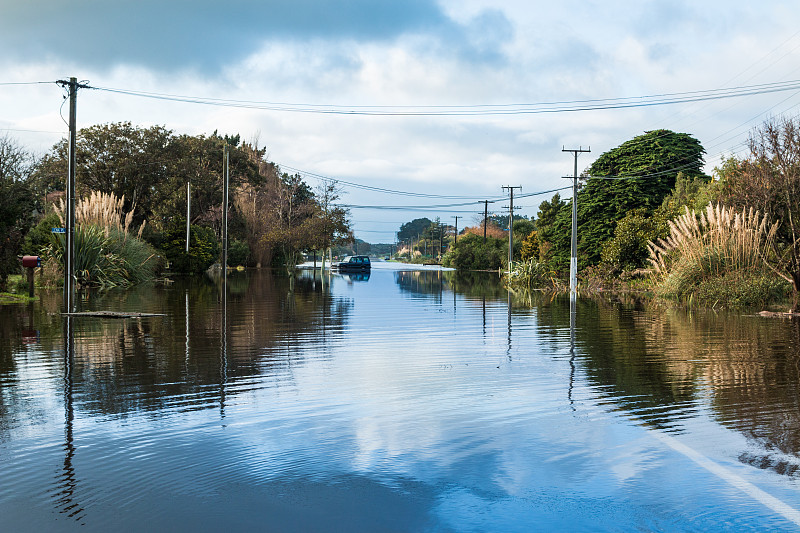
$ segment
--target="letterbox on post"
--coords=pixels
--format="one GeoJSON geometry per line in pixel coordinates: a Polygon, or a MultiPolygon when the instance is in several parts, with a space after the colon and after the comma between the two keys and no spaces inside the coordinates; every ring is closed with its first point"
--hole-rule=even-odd
{"type": "Polygon", "coordinates": [[[39,256],[33,256],[27,255],[22,257],[22,261],[23,267],[30,268],[36,268],[41,266],[41,261],[39,256]]]}
{"type": "Polygon", "coordinates": [[[39,256],[33,256],[27,255],[22,257],[22,266],[28,269],[29,297],[33,298],[34,294],[34,269],[41,266],[41,261],[39,256]]]}

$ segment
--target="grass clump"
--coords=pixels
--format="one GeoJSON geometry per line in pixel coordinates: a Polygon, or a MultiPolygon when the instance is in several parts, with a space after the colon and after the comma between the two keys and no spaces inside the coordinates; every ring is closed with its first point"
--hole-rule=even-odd
{"type": "Polygon", "coordinates": [[[504,275],[504,280],[508,287],[513,288],[536,289],[543,289],[553,291],[560,291],[566,289],[565,285],[547,265],[546,263],[540,262],[533,258],[523,261],[517,261],[512,264],[512,269],[504,275]]]}
{"type": "MultiPolygon", "coordinates": [[[[90,196],[79,201],[75,210],[76,216],[74,268],[76,281],[79,285],[106,287],[128,286],[154,278],[161,264],[161,259],[150,245],[139,238],[144,225],[139,228],[135,236],[131,229],[132,212],[125,213],[123,208],[124,198],[118,199],[112,195],[94,192],[90,196]]],[[[64,260],[65,238],[63,234],[53,235],[53,241],[46,255],[58,262],[63,270],[64,260]]],[[[63,224],[65,208],[63,201],[56,210],[63,224]]]]}
{"type": "Polygon", "coordinates": [[[670,234],[656,243],[648,243],[649,260],[655,279],[655,292],[658,296],[706,305],[729,307],[763,306],[785,297],[787,284],[772,273],[767,263],[767,255],[772,248],[778,224],[769,225],[767,217],[752,209],[737,212],[718,204],[709,206],[698,215],[686,208],[683,215],[669,222],[670,234]]]}

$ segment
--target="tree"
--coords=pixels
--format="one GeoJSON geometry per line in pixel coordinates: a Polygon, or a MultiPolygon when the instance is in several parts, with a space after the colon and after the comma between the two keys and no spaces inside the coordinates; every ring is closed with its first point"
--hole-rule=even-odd
{"type": "Polygon", "coordinates": [[[558,230],[556,223],[558,215],[562,212],[571,212],[570,204],[561,199],[560,195],[556,192],[550,201],[546,200],[540,204],[535,223],[536,227],[539,253],[538,260],[545,263],[562,264],[565,262],[555,260],[553,255],[555,250],[553,243],[557,240],[558,230]]]}
{"type": "MultiPolygon", "coordinates": [[[[342,245],[354,239],[348,218],[349,214],[347,209],[334,204],[340,198],[341,190],[334,181],[327,181],[318,187],[315,194],[317,210],[313,219],[312,237],[310,247],[314,250],[326,250],[338,245],[342,245]]],[[[358,245],[359,253],[367,253],[367,246],[358,245]]]]}
{"type": "MultiPolygon", "coordinates": [[[[145,128],[134,126],[129,121],[92,126],[80,130],[76,147],[76,186],[79,197],[87,195],[93,190],[125,198],[125,210],[134,212],[134,222],[137,226],[145,220],[159,229],[164,229],[173,217],[186,217],[186,182],[192,183],[192,223],[202,223],[213,227],[218,234],[221,226],[221,207],[224,145],[230,145],[230,184],[232,190],[244,183],[260,183],[261,179],[256,164],[243,148],[237,148],[239,135],[221,137],[215,133],[210,136],[175,136],[172,131],[160,126],[145,128]]],[[[62,140],[54,146],[44,159],[36,174],[37,194],[42,195],[59,187],[63,190],[67,172],[68,154],[67,140],[62,140]]]]}
{"type": "MultiPolygon", "coordinates": [[[[170,177],[170,144],[172,132],[160,126],[154,126],[146,129],[135,127],[129,122],[123,122],[92,126],[81,130],[77,136],[76,151],[76,190],[80,197],[94,190],[125,198],[125,211],[134,211],[134,222],[138,225],[151,217],[153,193],[159,188],[165,186],[170,177]]],[[[66,182],[68,159],[67,139],[63,139],[45,156],[38,178],[46,182],[53,177],[58,176],[62,185],[66,182]]]]}
{"type": "Polygon", "coordinates": [[[721,172],[723,196],[734,207],[753,207],[774,221],[781,221],[776,238],[776,250],[770,261],[778,274],[792,284],[793,290],[792,311],[800,312],[800,119],[785,117],[780,119],[771,120],[752,131],[749,140],[750,156],[742,161],[729,160],[721,172]]]}
{"type": "MultiPolygon", "coordinates": [[[[686,133],[678,133],[667,130],[655,130],[636,137],[601,155],[582,177],[577,199],[578,223],[578,262],[581,267],[597,264],[601,259],[603,245],[613,238],[616,224],[633,210],[642,209],[645,217],[651,216],[675,186],[677,176],[680,171],[690,178],[699,177],[703,180],[711,180],[702,170],[705,151],[697,139],[686,133]]],[[[570,255],[571,227],[571,200],[559,209],[547,239],[540,235],[540,239],[551,243],[553,247],[552,254],[560,269],[565,269],[570,255]]]]}
{"type": "Polygon", "coordinates": [[[260,149],[254,144],[243,143],[241,150],[255,166],[259,175],[258,183],[242,183],[233,193],[234,205],[245,221],[245,238],[249,246],[253,262],[258,267],[266,266],[271,264],[273,253],[273,243],[267,238],[267,234],[274,225],[278,224],[277,215],[275,204],[280,196],[277,191],[281,186],[280,171],[276,164],[266,161],[266,148],[260,149]]]}
{"type": "Polygon", "coordinates": [[[422,218],[415,219],[409,222],[402,224],[397,234],[398,241],[404,241],[410,239],[415,239],[431,226],[432,222],[430,219],[424,217],[422,218]]]}
{"type": "MultiPolygon", "coordinates": [[[[498,226],[490,219],[486,227],[486,232],[487,238],[490,237],[501,239],[507,236],[506,232],[498,226]]],[[[484,221],[481,219],[480,225],[476,226],[464,228],[462,234],[474,234],[483,237],[484,233],[484,221]]]]}
{"type": "Polygon", "coordinates": [[[32,223],[34,212],[34,198],[27,180],[35,164],[33,156],[7,135],[0,138],[0,289],[5,290],[8,275],[19,271],[20,265],[18,258],[25,235],[32,223]]]}
{"type": "Polygon", "coordinates": [[[589,168],[589,174],[578,194],[578,217],[580,246],[589,264],[596,264],[600,258],[603,243],[612,238],[616,223],[633,210],[642,209],[646,217],[651,215],[673,189],[679,171],[689,177],[701,176],[706,180],[711,179],[702,172],[705,151],[697,139],[685,133],[676,133],[669,130],[655,130],[636,137],[601,155],[589,168]]]}
{"type": "Polygon", "coordinates": [[[487,238],[487,242],[484,244],[482,235],[477,235],[473,233],[468,233],[454,243],[444,256],[442,262],[443,266],[455,268],[459,270],[497,270],[503,267],[507,261],[507,240],[491,237],[487,238]]]}

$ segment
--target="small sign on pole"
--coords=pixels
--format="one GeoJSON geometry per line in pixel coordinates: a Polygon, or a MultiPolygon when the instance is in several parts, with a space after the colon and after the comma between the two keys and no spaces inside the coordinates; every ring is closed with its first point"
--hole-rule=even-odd
{"type": "Polygon", "coordinates": [[[52,233],[66,233],[66,229],[62,227],[54,227],[50,229],[52,233]]]}

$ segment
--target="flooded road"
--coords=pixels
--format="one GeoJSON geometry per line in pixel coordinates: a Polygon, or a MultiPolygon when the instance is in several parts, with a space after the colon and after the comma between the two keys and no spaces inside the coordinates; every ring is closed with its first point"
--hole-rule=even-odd
{"type": "Polygon", "coordinates": [[[747,315],[667,309],[632,301],[580,299],[571,313],[569,300],[538,295],[508,295],[495,276],[375,269],[368,275],[322,277],[306,271],[294,282],[267,272],[232,273],[225,289],[207,278],[179,279],[171,284],[80,296],[80,309],[158,313],[164,316],[133,319],[61,318],[61,293],[45,294],[36,304],[0,307],[0,529],[7,531],[467,531],[606,530],[619,531],[800,530],[800,322],[747,315]]]}

